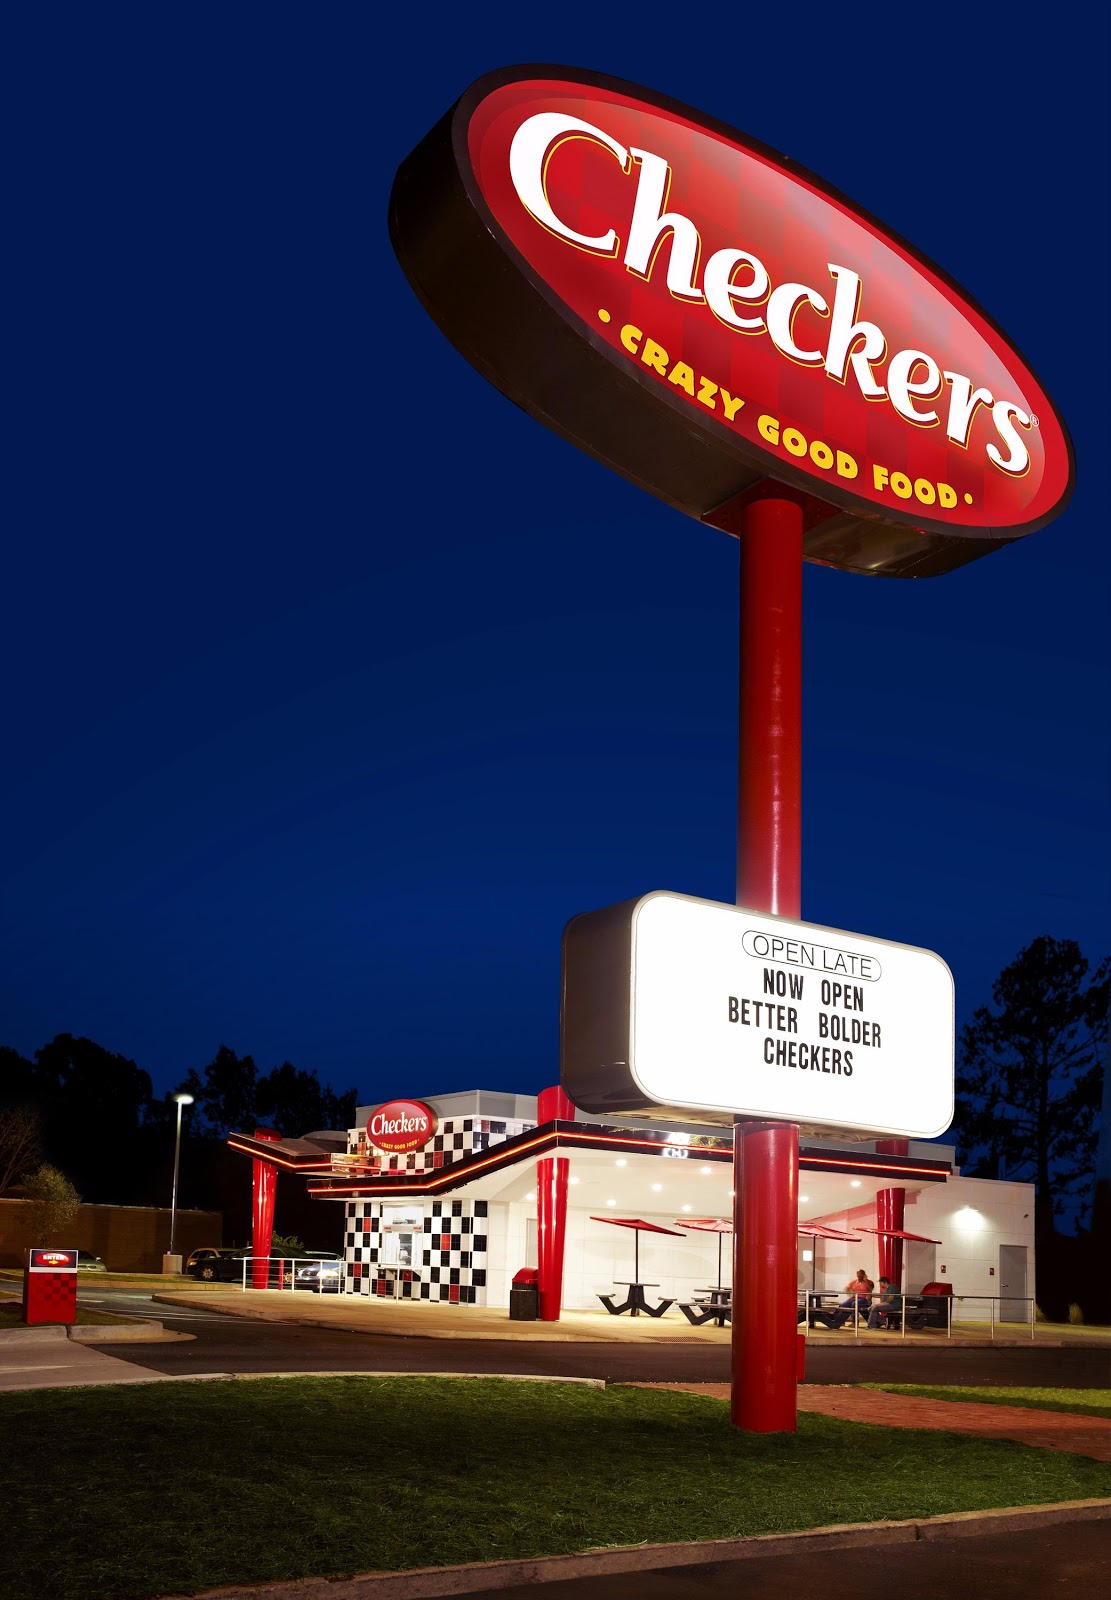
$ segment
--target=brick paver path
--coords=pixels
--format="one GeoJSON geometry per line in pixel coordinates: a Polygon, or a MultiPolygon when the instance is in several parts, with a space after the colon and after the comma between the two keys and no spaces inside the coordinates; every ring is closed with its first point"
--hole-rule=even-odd
{"type": "MultiPolygon", "coordinates": [[[[845,1386],[799,1385],[798,1404],[799,1411],[818,1412],[845,1420],[909,1429],[933,1429],[1006,1439],[1037,1447],[1087,1455],[1104,1462],[1111,1461],[1111,1424],[1105,1419],[1078,1414],[1038,1410],[995,1404],[945,1401],[845,1386]]],[[[718,1383],[670,1383],[638,1386],[679,1390],[729,1400],[729,1385],[718,1383]]]]}

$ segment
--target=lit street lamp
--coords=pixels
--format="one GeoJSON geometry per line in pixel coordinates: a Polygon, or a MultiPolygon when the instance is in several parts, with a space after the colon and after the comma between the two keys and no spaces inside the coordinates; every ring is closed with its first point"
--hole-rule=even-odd
{"type": "Polygon", "coordinates": [[[181,1273],[181,1258],[175,1255],[177,1198],[183,1106],[194,1103],[194,1098],[191,1094],[180,1092],[172,1096],[177,1106],[175,1146],[171,1211],[171,1222],[169,1252],[163,1259],[163,1273],[181,1273]]]}

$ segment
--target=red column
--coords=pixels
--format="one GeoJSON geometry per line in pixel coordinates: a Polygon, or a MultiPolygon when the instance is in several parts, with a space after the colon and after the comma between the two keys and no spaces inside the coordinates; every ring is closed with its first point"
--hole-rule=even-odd
{"type": "MultiPolygon", "coordinates": [[[[764,496],[753,498],[742,511],[737,902],[752,909],[797,918],[801,911],[801,629],[803,512],[787,492],[769,486],[764,496]]],[[[792,1125],[738,1124],[734,1134],[734,1272],[731,1415],[735,1426],[751,1432],[795,1431],[796,1403],[798,1128],[792,1125]]]]}
{"type": "MultiPolygon", "coordinates": [[[[251,1281],[253,1289],[265,1289],[268,1284],[268,1260],[259,1258],[269,1258],[271,1247],[276,1193],[277,1169],[273,1164],[257,1158],[252,1163],[253,1224],[252,1237],[252,1252],[251,1281]]],[[[282,1135],[271,1129],[255,1128],[254,1139],[271,1142],[280,1141],[282,1135]]]]}
{"type": "MultiPolygon", "coordinates": [[[[905,1187],[878,1191],[876,1198],[876,1228],[904,1229],[905,1217],[905,1187]]],[[[887,1238],[880,1236],[878,1249],[879,1273],[898,1286],[902,1286],[903,1243],[901,1239],[887,1238]]],[[[876,1141],[877,1154],[908,1154],[909,1140],[896,1138],[876,1141]]]]}
{"type": "Polygon", "coordinates": [[[740,666],[737,903],[752,909],[797,918],[801,913],[801,685],[802,509],[788,498],[754,499],[743,511],[741,541],[740,666]]]}
{"type": "MultiPolygon", "coordinates": [[[[539,1320],[559,1321],[561,1310],[569,1164],[568,1157],[542,1157],[537,1164],[538,1235],[538,1286],[539,1320]]],[[[541,1091],[538,1097],[537,1115],[539,1124],[557,1120],[574,1121],[576,1107],[561,1087],[557,1086],[541,1091]]]]}

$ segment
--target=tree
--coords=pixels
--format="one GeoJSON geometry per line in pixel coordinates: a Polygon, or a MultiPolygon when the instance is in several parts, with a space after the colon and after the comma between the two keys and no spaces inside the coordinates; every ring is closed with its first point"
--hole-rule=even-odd
{"type": "Polygon", "coordinates": [[[0,1105],[27,1105],[36,1101],[34,1064],[10,1046],[0,1046],[0,1105]]]}
{"type": "Polygon", "coordinates": [[[44,1141],[49,1159],[62,1162],[90,1200],[120,1203],[121,1193],[135,1181],[143,1160],[141,1130],[152,1105],[151,1077],[131,1059],[88,1038],[61,1033],[35,1052],[33,1090],[44,1123],[44,1141]]]}
{"type": "Polygon", "coordinates": [[[1111,962],[1105,959],[1089,979],[1089,964],[1074,941],[1041,936],[1021,951],[992,984],[993,1009],[982,1005],[961,1032],[956,1112],[952,1130],[958,1145],[958,1157],[973,1175],[1035,1182],[1035,1228],[1041,1274],[1050,1274],[1055,1222],[1093,1170],[1111,962]]]}
{"type": "Polygon", "coordinates": [[[35,1111],[21,1105],[8,1108],[0,1107],[0,1197],[12,1186],[20,1183],[41,1161],[41,1128],[39,1118],[35,1111]]]}
{"type": "Polygon", "coordinates": [[[203,1068],[203,1077],[191,1068],[181,1088],[194,1095],[197,1116],[209,1132],[223,1136],[232,1131],[251,1132],[258,1118],[256,1108],[257,1067],[251,1055],[241,1056],[222,1043],[214,1058],[203,1068]]]}
{"type": "Polygon", "coordinates": [[[296,1137],[308,1132],[326,1128],[349,1127],[354,1120],[356,1093],[353,1089],[338,1097],[329,1085],[322,1086],[315,1073],[298,1069],[287,1061],[258,1080],[256,1107],[261,1122],[273,1124],[283,1135],[296,1137]]]}
{"type": "Polygon", "coordinates": [[[24,1186],[25,1195],[30,1203],[29,1217],[32,1240],[36,1246],[62,1242],[51,1236],[62,1234],[72,1225],[80,1205],[80,1196],[68,1178],[54,1166],[44,1164],[29,1178],[24,1186]]]}

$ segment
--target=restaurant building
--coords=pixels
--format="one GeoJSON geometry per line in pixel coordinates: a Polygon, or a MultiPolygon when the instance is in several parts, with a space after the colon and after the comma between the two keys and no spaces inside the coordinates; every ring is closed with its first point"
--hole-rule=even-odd
{"type": "MultiPolygon", "coordinates": [[[[634,1279],[634,1238],[639,1256],[639,1279],[662,1298],[688,1300],[730,1277],[730,1238],[724,1238],[722,1279],[718,1277],[719,1237],[695,1224],[732,1217],[733,1143],[722,1127],[590,1117],[576,1111],[561,1089],[548,1089],[536,1097],[478,1089],[359,1110],[357,1127],[291,1139],[263,1129],[229,1136],[229,1145],[254,1160],[254,1254],[269,1255],[276,1179],[305,1181],[315,1200],[345,1207],[343,1292],[360,1296],[508,1308],[513,1277],[524,1266],[538,1269],[541,1317],[553,1321],[562,1309],[601,1310],[599,1297],[634,1279]],[[609,1225],[634,1219],[668,1230],[665,1234],[609,1225]],[[410,1148],[383,1149],[368,1129],[395,1128],[382,1142],[410,1148]]],[[[1034,1284],[1034,1186],[961,1176],[953,1147],[931,1142],[876,1140],[849,1143],[805,1135],[800,1142],[799,1220],[861,1235],[859,1242],[799,1235],[799,1289],[836,1290],[861,1266],[875,1280],[882,1272],[914,1293],[930,1282],[950,1283],[955,1297],[1026,1297],[1034,1284]],[[863,1231],[877,1228],[922,1236],[913,1242],[863,1231]]],[[[1016,1303],[1008,1317],[1026,1317],[1016,1303]]]]}

